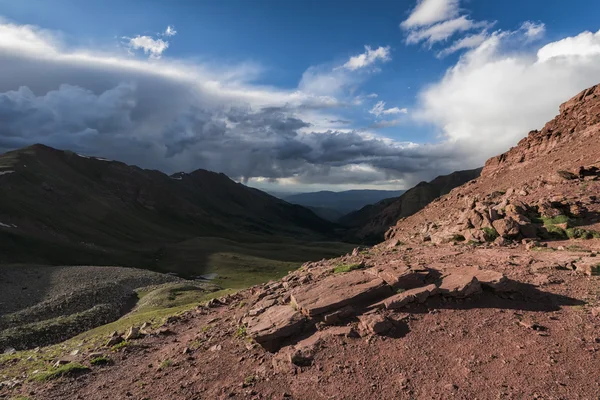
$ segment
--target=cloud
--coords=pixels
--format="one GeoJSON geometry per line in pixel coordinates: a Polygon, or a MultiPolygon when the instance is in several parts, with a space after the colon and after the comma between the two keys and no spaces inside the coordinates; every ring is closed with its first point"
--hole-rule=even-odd
{"type": "Polygon", "coordinates": [[[445,49],[438,52],[437,55],[438,58],[442,58],[449,55],[461,50],[475,48],[479,46],[486,40],[490,37],[486,30],[480,33],[467,36],[455,42],[449,47],[445,49]]]}
{"type": "Polygon", "coordinates": [[[411,31],[406,40],[407,44],[417,44],[422,42],[426,42],[430,46],[438,42],[445,41],[457,33],[467,31],[478,28],[486,28],[490,26],[488,22],[476,22],[467,18],[465,15],[451,20],[445,21],[427,28],[411,31]]]}
{"type": "Polygon", "coordinates": [[[170,36],[174,36],[178,33],[177,32],[173,26],[169,25],[166,29],[164,33],[162,34],[165,36],[172,37],[170,36]]]}
{"type": "Polygon", "coordinates": [[[445,21],[457,17],[459,14],[459,0],[419,0],[416,6],[406,20],[401,23],[402,29],[407,29],[424,26],[428,26],[441,21],[445,21]]]}
{"type": "Polygon", "coordinates": [[[537,57],[540,62],[550,62],[553,58],[557,62],[566,62],[574,59],[582,62],[591,59],[596,59],[600,54],[600,31],[595,33],[589,32],[584,32],[574,37],[568,37],[563,39],[546,45],[537,52],[537,57]]]}
{"type": "Polygon", "coordinates": [[[383,62],[391,61],[390,52],[390,46],[383,47],[379,47],[374,50],[369,46],[365,46],[365,53],[360,54],[352,57],[342,66],[351,71],[353,71],[370,66],[379,60],[383,62]]]}
{"type": "MultiPolygon", "coordinates": [[[[408,18],[400,24],[401,28],[407,32],[406,44],[416,44],[425,43],[430,50],[435,44],[447,41],[456,34],[481,29],[480,33],[461,38],[448,48],[437,53],[438,59],[458,51],[475,47],[480,44],[487,35],[487,30],[496,23],[485,21],[474,21],[466,15],[460,15],[459,0],[420,0],[415,8],[408,18]]],[[[541,28],[533,23],[529,28],[532,34],[541,28]]]]}
{"type": "Polygon", "coordinates": [[[395,107],[387,109],[386,110],[385,105],[386,104],[384,101],[380,101],[375,104],[371,110],[369,110],[369,113],[374,115],[377,117],[379,117],[383,115],[406,114],[409,112],[406,108],[399,109],[401,108],[395,107]]]}
{"type": "Polygon", "coordinates": [[[148,36],[139,36],[139,35],[133,38],[123,38],[128,40],[128,47],[132,50],[136,50],[140,49],[144,51],[145,54],[149,54],[151,58],[157,59],[161,58],[163,52],[169,47],[169,43],[160,39],[154,39],[148,36]]]}
{"type": "Polygon", "coordinates": [[[530,21],[526,21],[521,25],[520,30],[524,31],[526,37],[531,40],[536,39],[544,35],[546,29],[544,23],[537,23],[530,21]]]}
{"type": "Polygon", "coordinates": [[[531,51],[529,46],[519,47],[527,37],[526,30],[494,32],[478,46],[464,53],[457,63],[446,72],[443,78],[420,93],[418,107],[412,113],[418,120],[435,126],[448,143],[454,143],[469,154],[464,160],[465,166],[481,165],[487,158],[505,151],[533,129],[538,129],[557,114],[559,105],[584,89],[600,82],[600,31],[596,33],[586,32],[548,44],[536,51],[531,51]]]}
{"type": "MultiPolygon", "coordinates": [[[[402,182],[408,185],[443,168],[452,168],[454,157],[439,157],[441,150],[382,138],[370,132],[353,130],[352,122],[343,117],[351,106],[348,86],[355,86],[366,75],[344,68],[334,71],[333,65],[309,68],[297,88],[281,89],[251,83],[260,75],[261,69],[251,64],[202,64],[165,57],[144,59],[117,53],[105,53],[92,49],[70,49],[60,39],[59,35],[34,27],[0,22],[0,62],[3,67],[0,83],[0,151],[6,151],[36,143],[41,143],[90,155],[100,156],[166,172],[187,171],[202,168],[225,173],[235,179],[294,182],[304,185],[321,182],[352,184],[402,182]],[[334,81],[327,90],[320,90],[313,78],[333,73],[334,81]]],[[[387,110],[391,115],[398,112],[393,108],[387,110]]]]}

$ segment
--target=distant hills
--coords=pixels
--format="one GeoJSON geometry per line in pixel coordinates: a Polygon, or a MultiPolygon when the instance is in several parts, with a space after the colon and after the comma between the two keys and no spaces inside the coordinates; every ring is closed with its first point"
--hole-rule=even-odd
{"type": "Polygon", "coordinates": [[[281,197],[285,200],[291,203],[301,205],[311,209],[318,215],[329,220],[334,221],[346,214],[360,209],[367,205],[373,204],[387,198],[397,197],[403,194],[404,190],[391,191],[385,190],[351,190],[338,192],[328,191],[323,191],[290,195],[281,197]]]}
{"type": "Polygon", "coordinates": [[[325,240],[333,237],[333,226],[304,207],[294,205],[253,188],[234,182],[225,175],[203,170],[169,176],[159,171],[142,169],[119,162],[84,156],[68,151],[57,150],[43,145],[34,145],[29,147],[0,155],[0,263],[25,262],[76,264],[89,263],[93,264],[152,265],[160,258],[161,246],[196,237],[218,237],[240,242],[281,241],[287,238],[310,241],[325,240]]]}
{"type": "Polygon", "coordinates": [[[399,219],[415,214],[435,199],[450,192],[452,189],[478,177],[483,169],[479,168],[472,170],[458,171],[448,175],[439,176],[430,182],[422,182],[398,197],[385,199],[375,204],[366,206],[359,210],[348,214],[340,218],[338,222],[342,225],[349,228],[348,238],[374,244],[383,241],[386,230],[397,223],[399,219]]]}

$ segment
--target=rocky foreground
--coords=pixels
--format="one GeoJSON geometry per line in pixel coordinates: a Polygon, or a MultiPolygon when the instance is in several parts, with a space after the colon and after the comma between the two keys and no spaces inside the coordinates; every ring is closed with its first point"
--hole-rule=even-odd
{"type": "Polygon", "coordinates": [[[180,316],[155,329],[131,330],[127,342],[120,332],[107,339],[107,346],[63,360],[92,369],[44,383],[13,381],[4,393],[21,394],[40,399],[214,399],[237,398],[262,399],[496,399],[500,398],[575,399],[599,398],[600,342],[600,200],[600,87],[593,87],[561,106],[561,114],[539,131],[535,131],[508,152],[489,161],[479,177],[445,195],[415,215],[400,221],[387,234],[387,241],[369,249],[359,249],[341,258],[311,263],[277,281],[214,300],[180,316]],[[105,366],[92,365],[91,358],[105,357],[105,366]]]}

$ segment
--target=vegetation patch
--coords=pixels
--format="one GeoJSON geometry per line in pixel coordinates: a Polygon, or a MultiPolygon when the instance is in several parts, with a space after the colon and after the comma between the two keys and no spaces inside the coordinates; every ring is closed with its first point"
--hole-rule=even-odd
{"type": "Polygon", "coordinates": [[[581,228],[568,228],[565,232],[568,238],[571,239],[599,239],[600,237],[600,232],[598,232],[581,228]]]}
{"type": "Polygon", "coordinates": [[[159,366],[159,369],[166,369],[172,367],[174,364],[172,360],[167,359],[167,360],[162,361],[159,366]]]}
{"type": "Polygon", "coordinates": [[[235,337],[239,338],[243,338],[246,337],[247,334],[246,327],[245,325],[240,325],[236,331],[235,336],[235,337]]]}
{"type": "Polygon", "coordinates": [[[495,228],[491,227],[483,227],[482,230],[484,234],[484,237],[487,242],[493,242],[497,237],[498,239],[499,235],[495,228]]]}
{"type": "Polygon", "coordinates": [[[111,351],[116,352],[120,351],[120,350],[125,348],[129,346],[131,342],[127,341],[123,341],[123,342],[117,344],[111,347],[111,351]]]}
{"type": "Polygon", "coordinates": [[[71,376],[76,374],[88,372],[90,369],[82,364],[76,363],[69,363],[45,372],[35,375],[32,380],[41,382],[56,379],[65,376],[71,376]]]}
{"type": "Polygon", "coordinates": [[[464,242],[466,239],[463,235],[459,234],[455,234],[451,236],[451,241],[456,242],[464,242]]]}
{"type": "Polygon", "coordinates": [[[93,358],[90,362],[91,365],[96,366],[100,366],[109,365],[113,363],[113,362],[109,357],[103,356],[98,356],[100,357],[93,358]]]}
{"type": "Polygon", "coordinates": [[[359,263],[356,263],[352,264],[341,264],[335,267],[334,271],[333,272],[337,274],[338,273],[345,273],[349,272],[363,268],[363,264],[359,263]]]}

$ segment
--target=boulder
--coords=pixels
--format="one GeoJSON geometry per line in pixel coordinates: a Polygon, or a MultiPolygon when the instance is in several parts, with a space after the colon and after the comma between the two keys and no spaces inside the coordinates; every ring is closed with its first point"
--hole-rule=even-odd
{"type": "Polygon", "coordinates": [[[389,285],[395,289],[410,289],[416,287],[421,286],[430,273],[426,268],[411,268],[402,262],[395,265],[388,265],[380,267],[373,267],[366,270],[366,272],[376,276],[384,280],[389,285]]]}
{"type": "Polygon", "coordinates": [[[291,294],[291,304],[306,315],[312,317],[328,313],[349,305],[360,307],[370,303],[371,301],[388,296],[392,293],[391,287],[386,284],[384,280],[378,277],[364,271],[353,271],[349,273],[335,274],[330,276],[318,282],[313,283],[300,288],[296,288],[291,294]]]}
{"type": "Polygon", "coordinates": [[[258,343],[268,350],[277,346],[281,340],[294,335],[302,331],[306,320],[302,314],[288,305],[277,305],[268,309],[263,313],[257,316],[244,319],[247,326],[246,333],[258,343]]]}
{"type": "Polygon", "coordinates": [[[428,297],[437,293],[438,290],[435,284],[431,284],[426,286],[412,289],[399,293],[388,298],[373,305],[374,308],[398,309],[403,307],[410,303],[414,302],[423,303],[428,297]]]}
{"type": "Polygon", "coordinates": [[[359,321],[359,326],[363,332],[381,335],[386,333],[391,330],[393,326],[392,322],[388,320],[385,316],[376,311],[372,311],[364,314],[358,317],[359,321]]]}
{"type": "Polygon", "coordinates": [[[131,340],[138,339],[140,336],[140,328],[136,327],[130,327],[127,332],[125,336],[125,340],[131,340]]]}
{"type": "Polygon", "coordinates": [[[515,220],[510,217],[505,218],[497,220],[492,223],[493,226],[501,237],[508,238],[513,238],[517,236],[520,232],[520,226],[515,220]]]}
{"type": "Polygon", "coordinates": [[[475,277],[481,286],[491,289],[495,291],[504,291],[508,289],[508,285],[509,281],[506,276],[499,272],[491,270],[487,270],[481,269],[477,267],[464,267],[452,272],[468,276],[472,276],[475,277]]]}
{"type": "Polygon", "coordinates": [[[442,295],[454,297],[467,297],[481,292],[481,287],[480,283],[474,275],[470,273],[457,273],[453,273],[444,277],[438,289],[442,295]]]}
{"type": "Polygon", "coordinates": [[[351,306],[347,306],[328,314],[326,314],[323,318],[324,325],[332,325],[337,324],[341,322],[354,315],[357,311],[351,306]]]}

